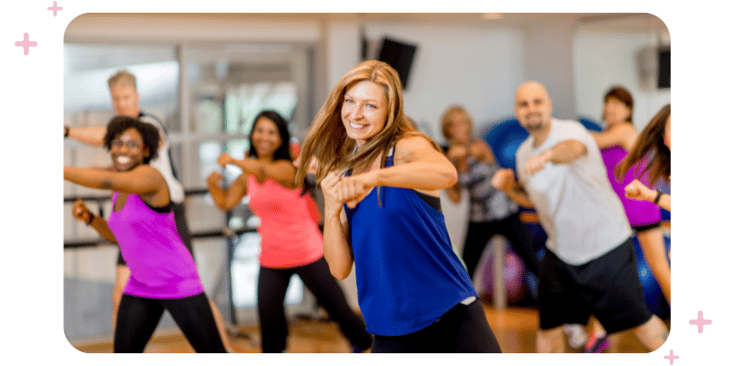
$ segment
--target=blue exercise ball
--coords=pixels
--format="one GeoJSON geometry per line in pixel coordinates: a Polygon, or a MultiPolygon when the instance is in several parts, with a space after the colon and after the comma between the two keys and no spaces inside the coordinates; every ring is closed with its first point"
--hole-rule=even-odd
{"type": "Polygon", "coordinates": [[[578,121],[587,129],[592,131],[601,132],[602,128],[601,129],[600,124],[589,118],[585,117],[578,117],[578,121]]]}
{"type": "Polygon", "coordinates": [[[495,123],[489,129],[485,137],[485,140],[492,150],[498,164],[503,168],[515,169],[516,152],[519,146],[529,135],[527,131],[520,125],[517,119],[513,118],[509,118],[495,123]]]}
{"type": "MultiPolygon", "coordinates": [[[[639,275],[641,283],[645,302],[649,311],[663,319],[669,318],[670,312],[669,304],[667,302],[645,259],[638,240],[634,237],[634,247],[639,275]]],[[[669,238],[665,238],[665,245],[668,253],[672,244],[669,238]]]]}

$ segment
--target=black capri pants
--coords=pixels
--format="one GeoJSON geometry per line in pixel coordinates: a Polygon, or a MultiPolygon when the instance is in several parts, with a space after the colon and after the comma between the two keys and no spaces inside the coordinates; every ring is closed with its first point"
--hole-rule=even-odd
{"type": "Polygon", "coordinates": [[[164,310],[168,310],[174,320],[195,351],[199,353],[226,353],[222,340],[218,331],[208,299],[203,292],[201,294],[179,299],[150,299],[123,294],[118,312],[117,321],[114,337],[114,353],[142,353],[162,317],[164,310]]]}
{"type": "Polygon", "coordinates": [[[314,262],[303,266],[287,268],[273,268],[261,267],[258,282],[258,311],[262,336],[262,349],[264,353],[278,353],[285,350],[288,331],[284,305],[285,295],[292,275],[296,274],[300,277],[304,284],[314,295],[319,303],[339,326],[342,333],[352,344],[363,350],[368,350],[372,342],[372,335],[367,332],[363,318],[355,313],[348,304],[344,294],[336,279],[332,276],[326,261],[323,257],[314,262]]]}
{"type": "Polygon", "coordinates": [[[434,323],[427,327],[416,332],[400,336],[383,336],[375,335],[371,353],[501,353],[500,347],[487,321],[481,301],[477,299],[468,305],[460,303],[453,307],[434,323]]]}

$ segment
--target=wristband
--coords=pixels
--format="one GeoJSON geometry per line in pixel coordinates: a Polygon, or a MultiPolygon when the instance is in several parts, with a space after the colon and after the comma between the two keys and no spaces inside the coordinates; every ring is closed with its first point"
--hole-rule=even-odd
{"type": "Polygon", "coordinates": [[[658,205],[660,199],[663,193],[661,190],[657,190],[657,194],[653,201],[652,201],[653,203],[658,205]]]}
{"type": "Polygon", "coordinates": [[[67,138],[69,136],[70,128],[68,126],[64,126],[64,138],[67,138]]]}
{"type": "Polygon", "coordinates": [[[93,221],[95,217],[95,215],[91,213],[90,212],[90,216],[88,220],[88,221],[85,222],[87,226],[90,226],[93,221]]]}

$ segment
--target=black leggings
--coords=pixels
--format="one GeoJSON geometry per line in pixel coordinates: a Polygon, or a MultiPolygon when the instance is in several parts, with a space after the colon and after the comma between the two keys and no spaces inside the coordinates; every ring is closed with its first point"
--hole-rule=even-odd
{"type": "Polygon", "coordinates": [[[164,310],[168,310],[174,320],[195,351],[201,353],[226,353],[223,343],[217,328],[209,302],[205,293],[180,299],[153,299],[137,297],[124,294],[120,303],[114,337],[114,353],[142,353],[161,318],[164,310]]]}
{"type": "Polygon", "coordinates": [[[347,302],[343,292],[337,281],[331,274],[325,259],[322,256],[319,260],[307,265],[282,269],[277,269],[261,267],[258,284],[258,310],[262,339],[262,348],[264,353],[275,353],[282,352],[286,347],[286,342],[288,331],[284,305],[285,296],[291,276],[295,273],[300,277],[304,284],[315,296],[319,304],[323,306],[330,316],[339,326],[345,337],[354,345],[365,351],[371,346],[372,336],[366,331],[364,320],[351,309],[347,302]]]}
{"type": "Polygon", "coordinates": [[[472,279],[475,272],[483,252],[489,241],[496,234],[501,234],[508,240],[515,253],[519,256],[529,271],[537,275],[539,271],[539,261],[535,249],[528,237],[526,230],[517,213],[501,220],[485,222],[469,222],[462,258],[472,279]]]}
{"type": "Polygon", "coordinates": [[[376,335],[370,353],[500,353],[501,349],[488,323],[480,300],[476,300],[468,305],[458,304],[445,313],[440,319],[426,328],[410,334],[399,336],[382,336],[376,335]]]}

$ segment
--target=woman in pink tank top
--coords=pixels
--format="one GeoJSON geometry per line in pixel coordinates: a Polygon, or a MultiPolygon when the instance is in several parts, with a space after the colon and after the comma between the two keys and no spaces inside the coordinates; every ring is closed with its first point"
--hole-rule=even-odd
{"type": "Polygon", "coordinates": [[[76,201],[71,209],[74,217],[92,227],[109,242],[118,244],[131,273],[120,302],[114,336],[114,353],[143,352],[165,309],[169,312],[196,352],[226,352],[211,309],[190,251],[186,248],[176,228],[168,186],[162,174],[147,163],[156,156],[159,144],[159,136],[156,128],[131,117],[115,117],[108,125],[103,144],[111,153],[114,171],[88,168],[64,167],[64,179],[83,186],[114,191],[112,211],[107,219],[93,215],[81,200],[76,201]]]}
{"type": "Polygon", "coordinates": [[[258,312],[262,336],[262,352],[281,352],[286,349],[287,327],[284,305],[285,295],[291,276],[296,273],[329,314],[339,325],[343,334],[351,342],[353,350],[366,350],[371,346],[372,338],[366,331],[364,320],[351,309],[339,284],[331,274],[323,256],[323,238],[318,226],[318,217],[312,213],[313,202],[308,194],[302,195],[303,189],[295,185],[295,168],[293,164],[293,153],[289,144],[290,136],[285,119],[275,111],[263,111],[256,117],[249,137],[250,147],[243,160],[238,160],[225,153],[219,157],[218,163],[223,166],[234,164],[242,170],[242,174],[227,188],[222,187],[223,177],[217,172],[212,172],[207,181],[211,195],[217,207],[224,211],[229,211],[238,205],[245,195],[249,195],[249,207],[260,220],[258,231],[261,238],[260,265],[258,284],[258,312]]]}

